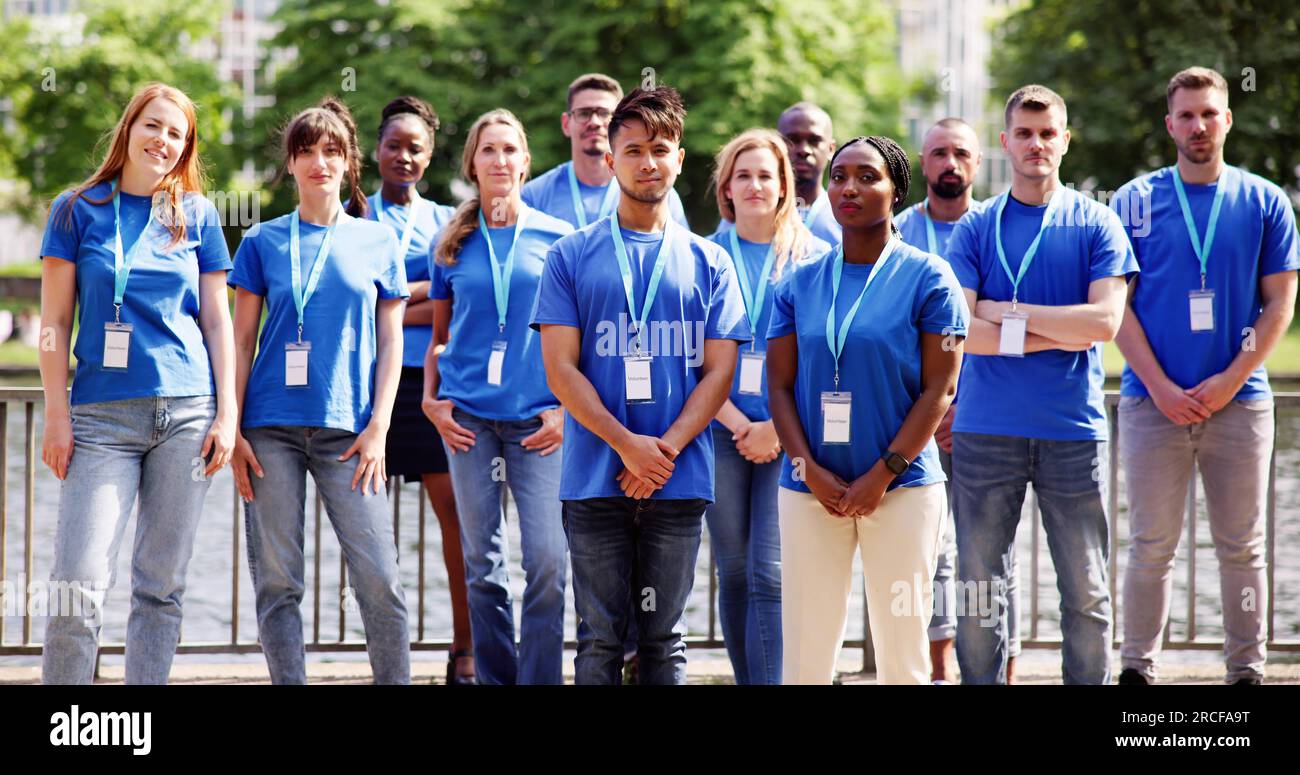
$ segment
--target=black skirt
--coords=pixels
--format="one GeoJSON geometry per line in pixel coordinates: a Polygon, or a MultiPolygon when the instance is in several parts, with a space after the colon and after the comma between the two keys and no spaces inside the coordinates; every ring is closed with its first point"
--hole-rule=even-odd
{"type": "Polygon", "coordinates": [[[407,482],[419,481],[423,474],[448,473],[448,461],[440,434],[424,414],[421,407],[423,392],[423,368],[403,366],[386,443],[386,465],[388,476],[403,476],[407,482]]]}

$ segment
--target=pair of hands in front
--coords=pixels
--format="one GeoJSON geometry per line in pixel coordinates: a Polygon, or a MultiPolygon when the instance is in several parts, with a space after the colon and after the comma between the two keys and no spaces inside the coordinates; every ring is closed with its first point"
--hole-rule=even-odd
{"type": "MultiPolygon", "coordinates": [[[[371,423],[337,459],[341,463],[357,455],[358,463],[350,488],[355,491],[360,483],[362,495],[383,493],[387,479],[386,466],[386,440],[387,430],[371,423]]],[[[231,464],[237,490],[245,501],[254,501],[254,494],[251,482],[251,474],[263,479],[264,471],[247,439],[241,433],[236,437],[231,464]]]]}
{"type": "Polygon", "coordinates": [[[814,462],[809,461],[805,469],[805,483],[825,509],[834,516],[852,518],[870,517],[879,506],[889,484],[894,478],[892,473],[879,462],[851,483],[847,483],[839,476],[814,462]]]}
{"type": "MultiPolygon", "coordinates": [[[[625,466],[616,479],[627,498],[646,499],[666,484],[674,469],[674,461],[681,451],[661,438],[636,434],[625,448],[617,451],[625,466]]],[[[758,464],[771,462],[780,455],[781,449],[773,423],[769,420],[760,422],[747,422],[734,432],[732,438],[737,443],[737,449],[746,460],[758,464]]]]}
{"type": "MultiPolygon", "coordinates": [[[[456,422],[453,416],[453,402],[448,399],[437,399],[425,398],[422,402],[422,410],[438,431],[452,453],[467,452],[476,443],[476,436],[473,432],[456,422]]],[[[526,450],[538,452],[542,456],[549,456],[561,448],[563,440],[564,414],[561,408],[543,410],[539,415],[543,425],[537,430],[519,442],[526,450]]]]}

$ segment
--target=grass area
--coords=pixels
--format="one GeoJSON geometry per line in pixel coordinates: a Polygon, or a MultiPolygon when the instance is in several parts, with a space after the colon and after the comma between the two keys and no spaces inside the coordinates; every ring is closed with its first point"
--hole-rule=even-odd
{"type": "MultiPolygon", "coordinates": [[[[1292,326],[1267,359],[1266,366],[1272,376],[1293,376],[1300,375],[1300,327],[1292,326]]],[[[1117,345],[1112,342],[1105,345],[1104,352],[1104,364],[1107,375],[1117,377],[1121,374],[1125,361],[1117,345]]]]}

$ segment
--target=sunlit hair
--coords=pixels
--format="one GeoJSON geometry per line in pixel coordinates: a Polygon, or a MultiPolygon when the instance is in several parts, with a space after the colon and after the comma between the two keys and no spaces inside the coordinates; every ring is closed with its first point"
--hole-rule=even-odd
{"type": "Polygon", "coordinates": [[[348,214],[357,217],[364,217],[368,211],[368,203],[360,182],[363,160],[357,141],[357,127],[350,111],[342,101],[332,96],[326,96],[317,105],[299,112],[282,130],[282,151],[286,164],[298,156],[307,153],[324,137],[333,142],[343,151],[350,196],[346,208],[348,214]]]}
{"type": "Polygon", "coordinates": [[[1167,105],[1172,109],[1172,98],[1179,88],[1194,90],[1209,88],[1219,91],[1227,97],[1229,93],[1227,82],[1221,74],[1213,69],[1197,66],[1184,69],[1173,76],[1167,84],[1167,105]]]}
{"type": "MultiPolygon", "coordinates": [[[[441,232],[442,236],[435,250],[435,261],[445,266],[453,266],[464,241],[477,228],[481,202],[474,162],[482,132],[489,126],[499,124],[512,127],[518,135],[521,150],[527,156],[529,152],[525,130],[518,118],[510,110],[498,108],[481,115],[471,126],[467,134],[461,160],[460,175],[474,187],[476,193],[459,206],[441,232]]],[[[526,167],[519,182],[521,188],[530,170],[526,167]]]]}
{"type": "Polygon", "coordinates": [[[727,195],[738,157],[747,151],[765,149],[771,150],[777,161],[778,182],[782,191],[773,217],[775,229],[772,243],[776,258],[774,276],[778,278],[787,263],[804,259],[811,248],[812,234],[804,225],[798,214],[793,173],[786,143],[780,134],[772,130],[759,128],[748,130],[729,141],[716,155],[711,184],[714,188],[720,217],[735,223],[736,218],[735,205],[727,195]]]}
{"type": "Polygon", "coordinates": [[[95,205],[107,204],[120,189],[120,179],[128,161],[129,139],[131,130],[145,108],[153,99],[161,97],[175,104],[186,117],[188,128],[182,153],[172,169],[164,175],[156,191],[166,192],[164,206],[170,209],[169,217],[161,219],[171,233],[170,249],[184,240],[188,231],[182,203],[186,192],[202,193],[204,174],[197,149],[196,108],[192,100],[183,92],[169,85],[155,82],[142,87],[130,100],[113,130],[106,155],[97,170],[87,179],[70,190],[58,213],[51,213],[51,219],[60,218],[63,228],[71,228],[75,202],[79,197],[95,205]],[[114,182],[113,191],[104,199],[96,200],[84,195],[87,190],[104,182],[114,182]]]}

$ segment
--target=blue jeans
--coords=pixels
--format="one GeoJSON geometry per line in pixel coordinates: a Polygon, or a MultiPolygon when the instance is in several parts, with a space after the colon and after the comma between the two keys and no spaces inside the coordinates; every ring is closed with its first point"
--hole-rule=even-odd
{"type": "Polygon", "coordinates": [[[398,574],[397,552],[385,493],[363,494],[361,485],[350,489],[359,459],[337,460],[357,438],[357,434],[341,430],[298,426],[244,428],[244,433],[265,473],[264,478],[251,477],[255,499],[244,504],[249,564],[254,585],[260,640],[274,684],[306,684],[305,649],[300,605],[304,595],[304,529],[307,473],[311,473],[346,560],[351,591],[360,609],[374,681],[381,684],[402,684],[410,682],[409,639],[404,593],[398,574]]]}
{"type": "Polygon", "coordinates": [[[706,499],[655,500],[608,497],[563,502],[563,515],[573,568],[575,607],[587,626],[580,634],[575,666],[576,684],[620,684],[629,611],[634,611],[638,627],[639,679],[640,684],[685,684],[684,610],[693,585],[706,499]]]}
{"type": "Polygon", "coordinates": [[[92,681],[105,595],[115,582],[115,561],[138,495],[139,510],[132,554],[132,589],[125,648],[125,679],[128,684],[166,684],[180,633],[186,572],[210,479],[203,475],[202,443],[215,417],[216,401],[213,395],[175,398],[151,397],[84,404],[70,408],[74,448],[65,480],[61,485],[49,605],[43,646],[42,681],[47,684],[88,684],[92,681]]]}
{"type": "Polygon", "coordinates": [[[958,551],[958,573],[966,603],[958,619],[957,652],[963,683],[987,684],[1004,682],[1007,656],[1007,583],[1015,535],[1028,484],[1032,483],[1038,498],[1048,546],[1057,574],[1061,614],[1063,677],[1066,684],[1103,684],[1109,682],[1112,613],[1107,574],[1109,539],[1106,510],[1108,449],[1105,441],[1057,441],[954,432],[953,463],[953,489],[958,551]]]}
{"type": "Polygon", "coordinates": [[[737,684],[780,685],[782,675],[781,584],[780,541],[777,501],[781,464],[779,459],[765,464],[753,464],[739,453],[729,430],[713,428],[715,455],[715,501],[705,513],[719,580],[719,611],[724,639],[737,684]]]}
{"type": "Polygon", "coordinates": [[[469,451],[449,454],[450,473],[459,513],[477,677],[484,684],[562,684],[564,596],[566,580],[566,544],[559,498],[561,451],[544,457],[519,445],[522,440],[542,427],[541,417],[512,422],[488,420],[454,409],[454,420],[475,434],[476,441],[469,451]],[[516,648],[513,600],[508,585],[504,498],[507,483],[517,505],[525,583],[519,644],[516,648]]]}

